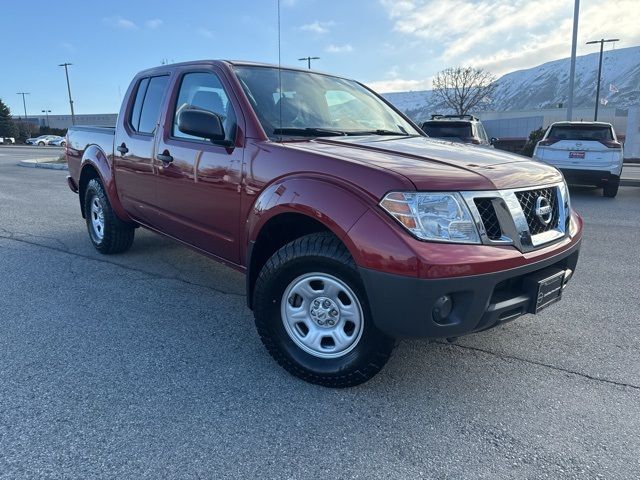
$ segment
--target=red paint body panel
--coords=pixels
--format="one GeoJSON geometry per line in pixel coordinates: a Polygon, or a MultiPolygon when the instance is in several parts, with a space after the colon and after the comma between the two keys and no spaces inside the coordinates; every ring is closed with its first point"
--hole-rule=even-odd
{"type": "Polygon", "coordinates": [[[527,253],[522,253],[510,246],[464,245],[418,241],[410,235],[377,205],[389,191],[429,191],[486,190],[526,187],[559,182],[563,178],[556,169],[528,159],[496,150],[416,137],[409,138],[380,136],[323,138],[315,140],[275,142],[268,139],[229,62],[203,61],[159,67],[139,73],[130,86],[122,106],[115,132],[75,128],[69,130],[68,160],[71,179],[78,186],[82,167],[89,165],[97,170],[117,215],[124,220],[133,220],[185,243],[240,270],[247,266],[248,244],[257,239],[261,229],[269,220],[283,213],[298,213],[315,219],[342,239],[359,266],[388,273],[427,279],[466,276],[511,269],[549,258],[566,250],[581,240],[582,220],[573,213],[571,235],[558,243],[527,253]],[[170,137],[173,111],[181,74],[192,71],[216,73],[225,87],[238,120],[236,144],[231,148],[181,140],[170,137]],[[166,74],[170,77],[155,135],[138,135],[126,124],[135,87],[141,78],[166,74]],[[165,165],[155,156],[166,151],[174,157],[173,163],[165,165]],[[126,143],[129,153],[119,154],[114,148],[126,143]]]}

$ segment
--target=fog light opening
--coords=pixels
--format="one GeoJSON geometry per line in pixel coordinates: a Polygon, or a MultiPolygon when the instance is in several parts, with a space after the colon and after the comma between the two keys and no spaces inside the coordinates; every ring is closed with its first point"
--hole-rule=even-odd
{"type": "Polygon", "coordinates": [[[432,317],[434,321],[439,324],[443,324],[447,323],[447,320],[452,311],[453,307],[453,301],[449,295],[443,295],[435,301],[432,312],[432,317]]]}

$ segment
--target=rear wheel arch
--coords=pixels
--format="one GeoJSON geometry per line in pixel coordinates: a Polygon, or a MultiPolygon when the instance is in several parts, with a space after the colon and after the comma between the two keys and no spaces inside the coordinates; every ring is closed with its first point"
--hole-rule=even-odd
{"type": "Polygon", "coordinates": [[[93,164],[87,163],[82,167],[78,183],[78,190],[80,205],[81,210],[83,218],[85,218],[85,211],[84,204],[87,186],[89,182],[93,179],[98,179],[102,183],[103,183],[99,173],[93,164]]]}

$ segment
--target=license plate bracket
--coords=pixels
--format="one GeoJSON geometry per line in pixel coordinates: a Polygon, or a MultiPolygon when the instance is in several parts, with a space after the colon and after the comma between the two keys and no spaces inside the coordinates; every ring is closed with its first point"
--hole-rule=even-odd
{"type": "Polygon", "coordinates": [[[525,285],[531,296],[531,301],[529,309],[530,313],[538,313],[549,306],[561,300],[562,296],[563,286],[565,271],[560,269],[543,270],[525,278],[525,285]]]}

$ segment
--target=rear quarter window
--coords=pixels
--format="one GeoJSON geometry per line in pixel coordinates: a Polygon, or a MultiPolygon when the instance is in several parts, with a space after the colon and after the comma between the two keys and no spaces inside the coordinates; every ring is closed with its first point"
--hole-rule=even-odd
{"type": "Polygon", "coordinates": [[[143,78],[139,83],[136,91],[136,95],[129,119],[130,127],[137,132],[147,134],[153,134],[159,118],[160,110],[168,82],[169,76],[165,75],[147,78],[143,78]]]}

